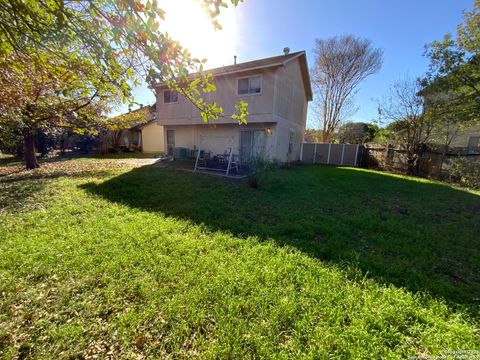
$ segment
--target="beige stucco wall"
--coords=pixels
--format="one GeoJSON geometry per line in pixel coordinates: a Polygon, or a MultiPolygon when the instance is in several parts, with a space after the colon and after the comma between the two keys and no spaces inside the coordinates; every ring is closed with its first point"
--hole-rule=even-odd
{"type": "Polygon", "coordinates": [[[281,159],[277,158],[276,139],[276,125],[272,123],[250,123],[246,125],[239,125],[235,124],[229,125],[225,124],[213,125],[204,124],[200,125],[181,125],[165,126],[165,135],[167,130],[175,130],[175,147],[185,147],[189,149],[196,149],[200,148],[203,150],[218,154],[222,154],[231,147],[234,154],[240,154],[240,131],[245,130],[261,129],[264,130],[270,129],[269,133],[266,137],[265,150],[265,157],[271,159],[275,158],[282,161],[287,161],[287,158],[281,159]]]}
{"type": "MultiPolygon", "coordinates": [[[[260,70],[244,72],[216,78],[214,82],[217,88],[216,92],[205,95],[206,101],[215,101],[223,108],[226,115],[234,113],[234,104],[241,100],[248,102],[248,128],[271,128],[272,132],[267,138],[266,148],[268,153],[266,157],[284,162],[300,160],[300,150],[306,124],[307,107],[308,103],[301,72],[300,64],[298,59],[294,59],[283,66],[260,70]],[[253,95],[237,96],[237,82],[239,78],[256,75],[262,75],[262,93],[253,95]],[[294,145],[292,153],[288,153],[289,143],[289,137],[291,130],[294,134],[294,145]]],[[[166,87],[157,88],[157,122],[165,127],[164,144],[166,144],[166,130],[175,129],[175,146],[191,148],[198,147],[200,136],[210,136],[209,146],[220,148],[226,146],[214,145],[213,135],[224,136],[231,136],[235,154],[239,153],[240,135],[240,126],[233,120],[227,117],[215,120],[216,127],[204,123],[198,110],[187,100],[180,95],[177,103],[169,104],[163,104],[163,93],[166,87]]],[[[219,138],[216,142],[224,141],[219,138]]]]}
{"type": "Polygon", "coordinates": [[[274,103],[273,114],[305,127],[306,123],[307,103],[307,97],[301,73],[300,64],[298,59],[291,61],[284,67],[277,69],[276,88],[274,99],[274,103]]]}
{"type": "MultiPolygon", "coordinates": [[[[249,71],[229,76],[221,76],[215,79],[214,83],[217,88],[216,91],[204,95],[205,100],[209,102],[215,101],[223,108],[226,118],[219,118],[215,123],[234,123],[236,122],[228,117],[235,112],[234,105],[240,101],[248,102],[249,122],[260,122],[271,121],[271,116],[273,108],[273,100],[275,81],[275,69],[267,69],[269,70],[249,71]],[[262,75],[262,91],[260,94],[243,95],[237,95],[237,79],[254,75],[262,75]]],[[[177,103],[164,104],[163,93],[166,89],[165,87],[157,88],[157,118],[160,124],[178,125],[197,124],[203,124],[203,121],[197,108],[192,105],[187,99],[180,95],[177,103]]]]}
{"type": "Polygon", "coordinates": [[[213,125],[176,125],[164,127],[164,137],[166,140],[166,130],[175,130],[175,147],[185,147],[189,149],[198,149],[199,147],[203,150],[218,154],[223,153],[231,147],[235,155],[240,153],[240,134],[241,130],[261,129],[265,130],[270,129],[266,138],[265,151],[265,157],[269,159],[285,162],[295,161],[300,158],[300,149],[303,136],[303,127],[297,124],[293,124],[281,118],[276,117],[277,123],[252,123],[250,122],[246,125],[229,125],[225,124],[213,125]],[[290,131],[294,132],[294,144],[292,153],[288,153],[290,131]]]}
{"type": "MultiPolygon", "coordinates": [[[[480,136],[480,124],[476,125],[472,125],[464,128],[458,129],[459,128],[452,129],[449,136],[453,135],[452,142],[451,140],[450,147],[458,147],[462,148],[467,147],[470,136],[480,136]]],[[[443,145],[445,141],[445,134],[443,130],[441,131],[434,128],[431,135],[429,140],[431,143],[443,145]]]]}
{"type": "Polygon", "coordinates": [[[276,138],[275,140],[276,144],[275,153],[273,157],[278,160],[284,162],[288,162],[297,161],[300,159],[300,155],[301,143],[303,142],[304,130],[304,126],[286,120],[275,115],[276,123],[276,130],[275,134],[276,138]],[[289,147],[289,137],[292,130],[294,136],[293,149],[292,153],[288,153],[289,147]]]}
{"type": "Polygon", "coordinates": [[[164,131],[163,126],[158,125],[155,121],[154,123],[149,124],[142,128],[142,148],[143,152],[148,153],[153,153],[164,152],[165,148],[164,141],[164,131]]]}
{"type": "Polygon", "coordinates": [[[480,136],[480,125],[474,125],[472,126],[464,129],[460,129],[456,135],[452,140],[451,147],[466,147],[470,136],[480,136]]]}
{"type": "Polygon", "coordinates": [[[277,72],[274,101],[273,116],[275,122],[277,122],[277,147],[275,157],[283,161],[296,161],[300,159],[300,155],[301,143],[303,142],[306,123],[307,109],[308,103],[301,73],[299,60],[296,59],[286,64],[286,66],[278,69],[277,72]],[[293,132],[294,136],[293,149],[292,153],[288,153],[290,132],[293,132]]]}

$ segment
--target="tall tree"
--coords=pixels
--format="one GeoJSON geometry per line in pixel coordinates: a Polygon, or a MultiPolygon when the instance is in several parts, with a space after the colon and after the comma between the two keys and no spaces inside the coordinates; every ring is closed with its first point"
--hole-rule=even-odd
{"type": "Polygon", "coordinates": [[[432,134],[433,120],[424,114],[424,98],[420,95],[421,85],[417,79],[413,79],[406,76],[391,86],[389,94],[382,99],[378,105],[380,120],[391,122],[388,127],[395,135],[396,139],[406,152],[406,172],[410,175],[418,175],[418,161],[422,153],[424,146],[427,142],[432,134]]]}
{"type": "Polygon", "coordinates": [[[378,48],[374,48],[370,40],[348,35],[324,39],[317,39],[314,50],[315,60],[311,71],[316,97],[316,106],[320,126],[323,132],[323,141],[328,142],[332,134],[342,121],[356,112],[354,98],[359,88],[360,83],[369,76],[376,73],[380,70],[383,59],[383,51],[378,48]]]}
{"type": "MultiPolygon", "coordinates": [[[[131,101],[131,85],[139,84],[139,79],[146,79],[152,85],[158,82],[164,82],[181,93],[198,107],[206,121],[224,116],[222,108],[218,104],[204,101],[203,94],[215,90],[211,76],[204,72],[194,82],[188,77],[189,71],[202,71],[205,60],[194,59],[188,51],[170,37],[160,25],[165,15],[155,0],[143,2],[136,0],[68,0],[46,1],[0,0],[0,118],[18,126],[24,137],[27,169],[37,167],[33,137],[36,131],[43,126],[53,126],[68,122],[74,126],[79,117],[75,115],[94,101],[106,101],[120,94],[125,101],[131,101]]],[[[222,7],[227,6],[223,0],[201,0],[214,25],[220,27],[215,20],[222,7]]],[[[247,115],[246,103],[240,101],[231,117],[243,123],[247,115]]],[[[229,0],[236,6],[240,0],[229,0]]]]}
{"type": "Polygon", "coordinates": [[[58,126],[80,126],[85,125],[85,117],[79,113],[94,115],[86,109],[91,103],[105,102],[119,93],[118,87],[111,82],[107,72],[100,71],[80,47],[74,42],[70,42],[69,47],[74,50],[64,61],[47,52],[39,52],[34,56],[14,51],[0,61],[0,92],[2,99],[0,106],[0,121],[5,127],[16,128],[22,135],[24,141],[26,168],[32,169],[38,166],[36,159],[35,142],[35,136],[39,131],[58,126]]]}

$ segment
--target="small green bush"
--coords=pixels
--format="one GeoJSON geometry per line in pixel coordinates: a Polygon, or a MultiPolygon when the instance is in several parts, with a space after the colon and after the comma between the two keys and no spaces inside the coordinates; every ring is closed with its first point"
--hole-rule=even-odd
{"type": "Polygon", "coordinates": [[[267,160],[260,156],[256,156],[250,158],[248,162],[249,170],[248,183],[251,188],[259,188],[263,181],[267,172],[279,167],[278,161],[272,160],[267,160]]]}
{"type": "Polygon", "coordinates": [[[480,189],[480,164],[472,161],[465,157],[461,157],[455,162],[454,166],[450,169],[449,173],[450,181],[455,182],[467,187],[474,189],[480,189]]]}

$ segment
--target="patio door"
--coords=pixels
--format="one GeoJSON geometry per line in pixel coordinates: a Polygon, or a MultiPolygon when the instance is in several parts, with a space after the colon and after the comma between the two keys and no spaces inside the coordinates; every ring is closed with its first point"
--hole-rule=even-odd
{"type": "Polygon", "coordinates": [[[248,161],[251,157],[264,157],[265,153],[266,138],[266,134],[265,130],[245,130],[241,131],[240,138],[240,153],[242,162],[248,161]]]}
{"type": "Polygon", "coordinates": [[[167,143],[167,155],[173,156],[174,155],[175,141],[175,131],[173,130],[168,130],[166,131],[167,143]]]}

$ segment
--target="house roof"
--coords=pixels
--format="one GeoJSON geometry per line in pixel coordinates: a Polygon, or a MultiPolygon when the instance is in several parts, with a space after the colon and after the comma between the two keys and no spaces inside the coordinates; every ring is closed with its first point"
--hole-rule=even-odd
{"type": "MultiPolygon", "coordinates": [[[[300,51],[298,52],[290,53],[286,55],[282,55],[251,61],[215,68],[203,71],[204,72],[190,74],[191,78],[197,76],[200,74],[207,74],[209,73],[215,76],[224,76],[242,72],[284,66],[291,61],[298,58],[300,63],[303,82],[308,101],[312,100],[313,96],[310,79],[306,55],[305,51],[300,51]]],[[[158,85],[162,86],[163,84],[158,85]]]]}
{"type": "Polygon", "coordinates": [[[144,127],[156,121],[156,104],[144,106],[128,112],[123,114],[118,115],[112,118],[112,120],[117,120],[124,123],[126,128],[133,130],[139,130],[144,127]]]}

